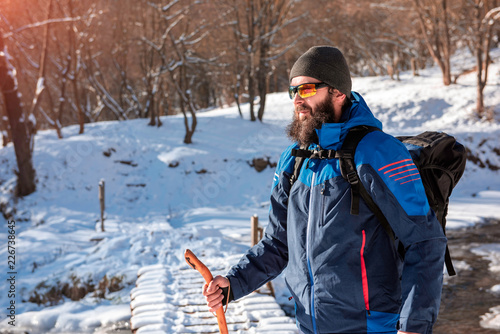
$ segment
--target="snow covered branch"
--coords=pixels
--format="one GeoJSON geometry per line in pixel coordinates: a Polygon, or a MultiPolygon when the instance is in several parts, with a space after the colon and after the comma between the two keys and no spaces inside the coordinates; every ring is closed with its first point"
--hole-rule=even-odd
{"type": "Polygon", "coordinates": [[[14,30],[3,34],[3,38],[8,38],[25,30],[38,28],[43,27],[50,24],[59,23],[64,23],[80,21],[84,18],[80,16],[76,17],[64,18],[55,18],[34,23],[30,24],[17,28],[14,30]]]}

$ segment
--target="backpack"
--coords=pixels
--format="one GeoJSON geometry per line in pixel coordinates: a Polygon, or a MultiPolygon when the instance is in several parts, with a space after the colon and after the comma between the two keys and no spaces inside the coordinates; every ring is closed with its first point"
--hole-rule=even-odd
{"type": "MultiPolygon", "coordinates": [[[[466,152],[464,146],[456,141],[454,137],[442,132],[425,132],[415,136],[405,136],[397,137],[407,148],[410,153],[414,163],[418,168],[428,201],[445,233],[446,220],[449,198],[453,189],[460,179],[465,169],[466,159],[466,152]]],[[[296,157],[293,174],[290,179],[291,187],[297,179],[303,163],[306,158],[313,159],[339,159],[342,177],[351,184],[351,214],[359,215],[359,198],[362,197],[368,206],[373,212],[393,241],[397,240],[385,216],[360,181],[354,161],[354,156],[357,145],[365,135],[373,131],[382,131],[378,128],[366,126],[360,126],[350,129],[340,150],[308,150],[305,146],[292,150],[291,154],[296,157]]],[[[445,262],[449,276],[456,275],[447,245],[445,256],[445,262]]],[[[404,247],[398,241],[398,252],[404,259],[404,247]]]]}

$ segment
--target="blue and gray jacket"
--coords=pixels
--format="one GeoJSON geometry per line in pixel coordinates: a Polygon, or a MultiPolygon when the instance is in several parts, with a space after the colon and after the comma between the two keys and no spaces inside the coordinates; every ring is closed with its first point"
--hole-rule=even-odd
{"type": "MultiPolygon", "coordinates": [[[[290,177],[293,172],[295,158],[291,154],[291,150],[299,147],[295,143],[282,153],[275,175],[271,198],[270,219],[262,240],[245,254],[237,265],[227,273],[235,300],[248,294],[279,275],[284,269],[286,282],[296,304],[296,320],[302,333],[396,333],[397,329],[424,334],[432,333],[432,326],[437,317],[440,303],[444,256],[446,241],[443,231],[428,203],[419,175],[409,153],[403,144],[393,137],[379,130],[366,135],[358,145],[355,156],[355,163],[361,181],[383,213],[406,251],[402,261],[393,241],[364,201],[360,200],[359,215],[350,215],[350,184],[341,176],[338,159],[306,159],[297,181],[290,188],[290,177]]],[[[324,124],[317,132],[321,149],[339,150],[349,129],[356,126],[365,125],[381,128],[381,123],[376,119],[359,94],[352,92],[353,105],[341,123],[324,124]]]]}

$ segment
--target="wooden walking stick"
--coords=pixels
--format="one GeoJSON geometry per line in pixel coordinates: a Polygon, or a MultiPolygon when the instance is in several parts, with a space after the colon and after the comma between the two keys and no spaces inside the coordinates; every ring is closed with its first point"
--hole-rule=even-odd
{"type": "MultiPolygon", "coordinates": [[[[186,261],[192,268],[197,270],[202,275],[208,285],[213,279],[213,276],[210,271],[194,254],[190,249],[186,249],[184,256],[185,256],[186,261]]],[[[224,311],[222,306],[216,311],[216,315],[219,328],[220,334],[228,334],[227,324],[224,311]]]]}

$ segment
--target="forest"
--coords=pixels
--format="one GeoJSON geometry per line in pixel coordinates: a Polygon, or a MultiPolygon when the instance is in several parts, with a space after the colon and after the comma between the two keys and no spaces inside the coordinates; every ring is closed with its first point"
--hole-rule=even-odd
{"type": "Polygon", "coordinates": [[[288,72],[296,58],[313,45],[332,45],[341,49],[346,56],[353,76],[372,76],[387,75],[399,81],[399,71],[411,71],[417,77],[420,70],[435,64],[441,69],[443,85],[453,85],[462,74],[477,72],[476,114],[480,118],[493,120],[492,112],[482,94],[488,79],[488,67],[491,62],[490,51],[500,43],[500,3],[496,0],[390,0],[384,1],[305,0],[2,0],[0,11],[0,84],[3,97],[0,101],[0,128],[4,146],[13,141],[18,165],[17,196],[26,196],[36,190],[36,173],[33,167],[32,154],[35,147],[34,136],[38,130],[53,129],[62,138],[61,128],[78,123],[80,133],[84,133],[86,123],[144,118],[149,126],[162,126],[160,116],[184,114],[185,135],[182,139],[185,144],[192,144],[196,129],[198,111],[237,104],[240,115],[249,113],[249,120],[263,122],[267,93],[285,91],[289,85],[288,72]],[[459,49],[468,49],[475,57],[475,66],[468,68],[451,68],[450,57],[459,49]]]}

